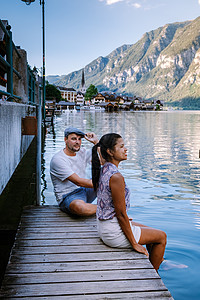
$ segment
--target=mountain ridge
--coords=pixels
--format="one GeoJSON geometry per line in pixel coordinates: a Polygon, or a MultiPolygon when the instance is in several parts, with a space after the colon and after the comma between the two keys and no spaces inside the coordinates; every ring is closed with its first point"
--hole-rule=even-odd
{"type": "MultiPolygon", "coordinates": [[[[187,106],[186,98],[190,99],[190,106],[196,106],[198,101],[200,102],[200,81],[199,77],[200,73],[200,16],[194,20],[190,21],[171,23],[145,33],[135,44],[125,44],[117,48],[105,57],[101,56],[91,62],[84,67],[86,85],[94,84],[101,91],[108,90],[119,93],[134,94],[142,97],[145,99],[153,99],[158,98],[166,102],[179,106],[187,106]]],[[[82,69],[66,75],[52,77],[46,76],[50,83],[61,86],[73,87],[76,89],[80,89],[82,69]]]]}

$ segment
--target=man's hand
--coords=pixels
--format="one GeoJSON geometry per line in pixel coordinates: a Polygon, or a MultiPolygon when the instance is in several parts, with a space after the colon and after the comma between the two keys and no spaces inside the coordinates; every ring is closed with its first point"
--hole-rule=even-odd
{"type": "Polygon", "coordinates": [[[94,145],[98,143],[99,141],[95,133],[91,132],[87,132],[89,133],[86,133],[84,137],[85,137],[85,139],[94,144],[94,145]]]}

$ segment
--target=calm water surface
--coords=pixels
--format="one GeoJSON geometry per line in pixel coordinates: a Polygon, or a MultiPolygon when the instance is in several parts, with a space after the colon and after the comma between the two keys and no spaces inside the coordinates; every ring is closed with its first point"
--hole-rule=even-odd
{"type": "MultiPolygon", "coordinates": [[[[119,168],[131,190],[131,208],[128,214],[136,221],[164,230],[168,236],[168,240],[165,257],[169,264],[162,266],[159,273],[175,300],[200,300],[199,276],[200,270],[200,162],[199,154],[200,146],[200,112],[182,112],[122,112],[118,113],[86,112],[66,113],[56,118],[54,127],[48,128],[44,145],[42,187],[43,205],[49,205],[56,204],[49,173],[49,166],[50,160],[54,153],[64,147],[63,134],[64,129],[69,126],[74,126],[86,131],[93,131],[100,137],[107,132],[116,132],[122,135],[128,150],[128,160],[121,163],[119,168]]],[[[92,145],[83,139],[83,145],[87,147],[92,145]]],[[[90,178],[91,171],[88,167],[87,173],[90,178]]]]}

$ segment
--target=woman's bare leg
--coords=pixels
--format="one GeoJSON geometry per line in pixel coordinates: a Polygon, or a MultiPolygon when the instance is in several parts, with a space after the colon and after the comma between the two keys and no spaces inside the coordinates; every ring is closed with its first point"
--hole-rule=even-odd
{"type": "MultiPolygon", "coordinates": [[[[132,219],[130,219],[131,223],[136,226],[138,226],[142,228],[142,227],[151,228],[151,227],[145,225],[137,222],[132,221],[132,219]]],[[[150,244],[146,244],[147,252],[148,250],[149,256],[151,254],[152,246],[153,245],[151,242],[150,244]]]]}
{"type": "Polygon", "coordinates": [[[142,227],[146,227],[148,228],[155,229],[153,228],[148,226],[137,222],[135,222],[131,220],[131,223],[136,226],[142,227]]]}
{"type": "Polygon", "coordinates": [[[163,258],[165,250],[167,238],[166,233],[163,231],[147,227],[141,227],[141,235],[140,239],[138,243],[142,245],[147,245],[151,244],[151,246],[149,250],[150,254],[149,258],[156,271],[158,270],[160,265],[163,260],[163,258]]]}

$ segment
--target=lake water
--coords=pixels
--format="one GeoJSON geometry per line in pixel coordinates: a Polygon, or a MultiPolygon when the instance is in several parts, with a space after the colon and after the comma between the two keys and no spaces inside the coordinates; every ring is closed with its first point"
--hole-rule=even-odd
{"type": "MultiPolygon", "coordinates": [[[[124,112],[114,113],[81,111],[76,113],[70,112],[56,117],[54,127],[48,128],[44,144],[42,186],[42,201],[44,205],[56,204],[49,173],[49,162],[54,153],[64,147],[63,134],[64,129],[69,126],[77,127],[84,131],[93,131],[100,137],[107,132],[115,132],[121,134],[128,149],[128,159],[119,166],[119,168],[131,190],[131,207],[129,214],[134,220],[150,226],[164,230],[168,236],[168,241],[165,254],[167,264],[160,268],[159,274],[175,300],[200,300],[199,276],[200,270],[200,162],[199,154],[200,146],[200,112],[196,111],[149,112],[124,112]]],[[[91,147],[90,143],[83,139],[82,146],[91,147]]],[[[86,174],[91,177],[90,168],[86,174]]]]}

